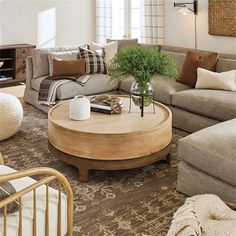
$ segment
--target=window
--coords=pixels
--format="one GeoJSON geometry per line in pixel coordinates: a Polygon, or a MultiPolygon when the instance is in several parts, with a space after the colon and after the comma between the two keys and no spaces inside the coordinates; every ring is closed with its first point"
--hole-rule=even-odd
{"type": "Polygon", "coordinates": [[[101,43],[105,43],[108,38],[118,39],[125,38],[138,38],[139,42],[150,44],[164,44],[164,0],[96,0],[96,38],[97,42],[101,43]]]}
{"type": "Polygon", "coordinates": [[[140,8],[141,0],[112,0],[112,38],[136,38],[140,39],[141,37],[140,29],[141,19],[141,15],[140,8]]]}

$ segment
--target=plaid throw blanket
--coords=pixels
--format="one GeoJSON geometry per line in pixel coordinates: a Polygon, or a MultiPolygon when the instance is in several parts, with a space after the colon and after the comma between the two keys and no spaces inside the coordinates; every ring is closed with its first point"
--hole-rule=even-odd
{"type": "Polygon", "coordinates": [[[60,86],[71,81],[73,81],[77,83],[82,86],[83,86],[86,84],[90,77],[89,75],[84,75],[82,76],[77,76],[79,77],[73,76],[65,76],[59,77],[61,76],[53,77],[49,76],[42,80],[39,91],[38,98],[40,104],[44,105],[51,106],[56,104],[56,100],[57,90],[60,86]]]}

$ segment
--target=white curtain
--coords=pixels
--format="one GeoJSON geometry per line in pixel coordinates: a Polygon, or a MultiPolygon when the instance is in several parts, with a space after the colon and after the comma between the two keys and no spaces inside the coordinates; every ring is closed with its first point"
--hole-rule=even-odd
{"type": "Polygon", "coordinates": [[[106,39],[112,37],[112,0],[96,0],[96,41],[99,43],[106,43],[106,39]]]}
{"type": "Polygon", "coordinates": [[[164,44],[164,0],[141,0],[141,41],[142,43],[151,44],[164,44]]]}

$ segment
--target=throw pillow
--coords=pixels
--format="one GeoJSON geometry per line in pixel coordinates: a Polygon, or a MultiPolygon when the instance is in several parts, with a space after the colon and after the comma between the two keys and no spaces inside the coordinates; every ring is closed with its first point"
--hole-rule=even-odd
{"type": "Polygon", "coordinates": [[[50,75],[52,76],[54,74],[53,69],[53,65],[54,59],[71,60],[76,60],[77,58],[78,52],[79,54],[79,50],[71,50],[73,51],[68,51],[54,52],[50,52],[48,53],[49,67],[50,75]]]}
{"type": "Polygon", "coordinates": [[[114,39],[107,39],[107,43],[113,42],[116,41],[118,42],[118,51],[119,51],[128,47],[133,46],[138,46],[138,39],[122,39],[118,40],[114,39]]]}
{"type": "Polygon", "coordinates": [[[85,73],[85,62],[83,59],[73,60],[63,60],[53,59],[53,73],[52,75],[53,77],[58,76],[71,76],[84,75],[85,73]]]}
{"type": "MultiPolygon", "coordinates": [[[[8,182],[7,183],[1,184],[0,185],[0,201],[1,201],[8,197],[16,192],[16,191],[12,184],[8,182]]],[[[7,213],[13,213],[19,210],[18,209],[19,204],[15,201],[7,205],[7,213]]],[[[0,210],[0,214],[3,214],[4,212],[4,208],[1,208],[0,210]]]]}
{"type": "Polygon", "coordinates": [[[103,45],[92,42],[90,44],[90,50],[94,51],[99,49],[103,49],[104,51],[104,58],[106,65],[109,65],[117,53],[118,49],[118,42],[116,41],[114,42],[113,42],[103,45]]]}
{"type": "Polygon", "coordinates": [[[48,75],[49,73],[49,66],[48,57],[49,49],[33,49],[32,52],[33,71],[33,78],[37,78],[41,76],[48,75]]]}
{"type": "Polygon", "coordinates": [[[32,52],[33,70],[33,78],[38,78],[38,77],[50,74],[49,67],[49,62],[48,53],[57,52],[62,52],[78,50],[79,47],[83,47],[87,48],[89,46],[86,44],[84,45],[75,45],[59,47],[48,48],[44,49],[46,48],[33,49],[32,52]]]}
{"type": "Polygon", "coordinates": [[[198,68],[197,72],[198,74],[196,86],[197,89],[216,89],[221,90],[236,91],[236,70],[226,71],[228,72],[223,72],[219,73],[210,71],[200,68],[198,68]]]}
{"type": "Polygon", "coordinates": [[[88,74],[93,74],[97,73],[106,74],[107,71],[104,59],[104,55],[103,50],[99,49],[99,50],[92,51],[87,49],[81,48],[79,48],[78,58],[84,59],[85,61],[85,73],[88,74]]]}
{"type": "Polygon", "coordinates": [[[184,63],[182,69],[181,76],[178,82],[188,85],[194,88],[196,84],[197,78],[197,71],[198,67],[206,69],[212,71],[214,71],[216,66],[217,58],[217,53],[211,53],[207,55],[202,55],[196,52],[192,51],[187,51],[184,63]]]}

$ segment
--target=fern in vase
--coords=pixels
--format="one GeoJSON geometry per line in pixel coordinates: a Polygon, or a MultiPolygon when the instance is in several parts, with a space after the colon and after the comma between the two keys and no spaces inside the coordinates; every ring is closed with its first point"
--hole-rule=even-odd
{"type": "Polygon", "coordinates": [[[121,80],[131,76],[134,78],[134,82],[131,87],[131,91],[132,98],[136,106],[141,106],[140,94],[144,96],[144,106],[149,106],[152,101],[154,91],[150,80],[159,78],[155,75],[160,75],[165,76],[169,78],[175,78],[177,75],[177,66],[173,60],[168,54],[159,52],[157,49],[151,48],[147,48],[139,46],[134,47],[130,47],[122,50],[118,52],[116,56],[110,65],[108,69],[108,74],[111,80],[115,79],[119,79],[121,80]]]}

